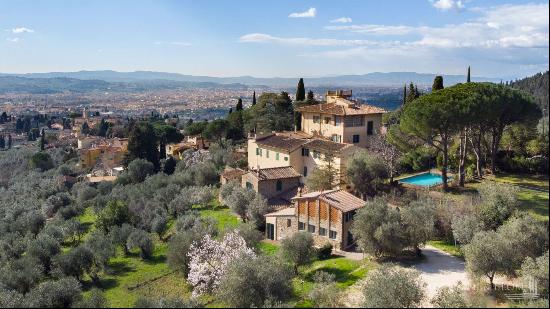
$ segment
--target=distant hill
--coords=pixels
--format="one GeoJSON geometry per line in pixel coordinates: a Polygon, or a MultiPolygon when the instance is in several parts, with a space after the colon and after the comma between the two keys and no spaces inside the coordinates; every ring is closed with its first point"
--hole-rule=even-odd
{"type": "MultiPolygon", "coordinates": [[[[64,76],[61,74],[47,73],[36,77],[29,77],[35,74],[25,74],[24,77],[17,75],[0,75],[0,93],[17,93],[48,94],[64,92],[87,93],[85,92],[104,91],[118,92],[127,91],[144,91],[168,89],[214,88],[241,89],[247,89],[248,86],[241,84],[220,84],[209,82],[189,82],[161,79],[128,80],[124,82],[120,81],[108,81],[92,77],[97,75],[90,74],[88,78],[77,78],[64,76]]],[[[72,76],[77,74],[66,74],[72,76]]]]}
{"type": "Polygon", "coordinates": [[[546,116],[548,115],[549,107],[549,70],[544,73],[539,73],[533,76],[529,77],[523,79],[510,82],[509,85],[514,88],[522,90],[530,94],[534,97],[546,116]]]}
{"type": "MultiPolygon", "coordinates": [[[[120,72],[108,70],[99,71],[58,72],[44,73],[10,74],[10,76],[15,76],[33,78],[72,78],[88,80],[101,80],[109,82],[133,82],[151,80],[167,80],[183,82],[229,84],[262,85],[272,87],[293,87],[297,84],[298,77],[294,78],[259,78],[250,76],[230,77],[216,77],[187,75],[175,73],[155,72],[148,71],[120,72]]],[[[431,86],[431,85],[436,74],[408,72],[391,72],[387,73],[376,72],[360,75],[347,75],[305,78],[306,86],[365,86],[369,85],[380,86],[388,85],[389,86],[402,85],[406,83],[413,82],[420,85],[431,86]]],[[[465,81],[467,76],[461,75],[444,75],[445,86],[448,86],[465,81]]],[[[481,81],[500,82],[501,79],[481,77],[473,77],[472,81],[481,81]]]]}

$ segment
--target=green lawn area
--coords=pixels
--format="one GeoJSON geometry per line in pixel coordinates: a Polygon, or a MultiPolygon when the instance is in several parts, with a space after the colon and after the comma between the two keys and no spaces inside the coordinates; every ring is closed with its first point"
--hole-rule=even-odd
{"type": "Polygon", "coordinates": [[[522,203],[520,208],[532,214],[536,218],[540,220],[547,221],[549,220],[549,180],[548,176],[532,175],[504,174],[491,178],[491,179],[497,182],[508,183],[519,187],[518,198],[522,203]]]}
{"type": "MultiPolygon", "coordinates": [[[[132,307],[137,299],[141,296],[158,297],[177,297],[186,298],[190,296],[191,290],[185,279],[178,274],[171,271],[166,262],[166,255],[168,247],[167,243],[159,240],[157,236],[153,236],[155,243],[155,249],[151,260],[142,260],[137,252],[125,256],[120,248],[117,251],[117,255],[109,260],[110,272],[101,276],[101,286],[110,307],[132,307]]],[[[198,208],[201,216],[213,218],[218,221],[218,229],[220,233],[227,229],[238,226],[241,222],[239,218],[232,214],[229,209],[213,205],[213,209],[205,208],[198,208]]],[[[86,227],[87,231],[83,238],[89,235],[94,228],[93,223],[97,220],[92,208],[88,208],[78,218],[86,227]]],[[[264,244],[265,248],[274,252],[278,249],[274,244],[264,244]]],[[[169,221],[169,230],[173,226],[174,220],[169,221]]],[[[91,283],[87,282],[86,287],[90,287],[91,283]]]]}
{"type": "Polygon", "coordinates": [[[188,297],[190,292],[189,288],[184,279],[170,270],[166,262],[166,258],[167,244],[155,240],[155,249],[153,255],[150,260],[142,260],[137,253],[132,253],[127,256],[124,255],[121,249],[117,250],[117,256],[111,259],[109,262],[110,271],[101,277],[101,283],[102,289],[110,307],[132,307],[139,296],[155,296],[188,297]]]}
{"type": "Polygon", "coordinates": [[[259,252],[266,255],[275,255],[279,250],[279,246],[273,243],[265,241],[263,241],[259,243],[258,248],[259,252]]]}
{"type": "Polygon", "coordinates": [[[427,245],[430,245],[434,247],[452,255],[456,257],[463,258],[463,254],[459,249],[459,248],[452,243],[446,242],[448,241],[438,240],[427,241],[427,245]]]}
{"type": "Polygon", "coordinates": [[[366,277],[367,272],[377,267],[377,263],[369,260],[356,261],[343,257],[333,257],[326,260],[319,260],[305,266],[300,267],[298,276],[293,279],[293,286],[296,299],[296,307],[301,308],[312,307],[311,302],[307,298],[308,294],[314,286],[313,278],[314,274],[318,271],[324,271],[335,275],[335,280],[338,286],[343,289],[347,288],[354,284],[358,281],[366,277]]]}
{"type": "Polygon", "coordinates": [[[203,217],[209,217],[217,220],[218,226],[218,232],[221,233],[227,229],[237,227],[241,222],[239,218],[233,214],[229,208],[222,207],[218,207],[214,209],[200,209],[200,215],[203,217]]]}

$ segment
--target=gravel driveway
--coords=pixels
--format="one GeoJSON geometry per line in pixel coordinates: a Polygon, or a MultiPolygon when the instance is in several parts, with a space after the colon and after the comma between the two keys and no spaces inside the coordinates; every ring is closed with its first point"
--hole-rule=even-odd
{"type": "Polygon", "coordinates": [[[427,293],[429,298],[433,297],[439,288],[447,286],[452,286],[461,281],[464,288],[468,288],[469,280],[465,268],[465,262],[460,259],[431,246],[427,245],[421,250],[425,257],[422,261],[411,265],[421,272],[422,279],[427,285],[427,293]]]}

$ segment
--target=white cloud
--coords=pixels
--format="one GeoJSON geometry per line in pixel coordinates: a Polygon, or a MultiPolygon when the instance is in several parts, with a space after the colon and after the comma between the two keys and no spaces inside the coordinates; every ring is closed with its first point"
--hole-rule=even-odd
{"type": "Polygon", "coordinates": [[[352,19],[348,17],[339,17],[341,18],[334,19],[329,22],[331,23],[351,23],[352,21],[352,19]]]}
{"type": "Polygon", "coordinates": [[[14,38],[7,38],[6,40],[13,43],[18,43],[20,40],[20,38],[16,37],[14,38]]]}
{"type": "Polygon", "coordinates": [[[294,18],[312,18],[316,16],[316,8],[309,8],[307,11],[303,12],[292,13],[287,17],[294,18]]]}
{"type": "Polygon", "coordinates": [[[153,44],[158,45],[169,45],[180,46],[185,47],[192,46],[192,44],[186,42],[174,41],[167,42],[163,41],[158,41],[153,44]]]}
{"type": "Polygon", "coordinates": [[[322,38],[318,39],[314,38],[296,37],[285,38],[283,37],[278,37],[267,34],[259,33],[254,33],[250,34],[246,34],[239,38],[239,42],[246,43],[273,43],[290,45],[307,46],[363,46],[368,45],[379,44],[375,41],[363,40],[346,40],[338,39],[322,38]]]}
{"type": "Polygon", "coordinates": [[[455,10],[461,10],[465,8],[464,3],[460,0],[430,0],[430,1],[434,7],[442,11],[455,10]]]}
{"type": "Polygon", "coordinates": [[[536,68],[542,70],[548,67],[549,31],[549,4],[534,4],[502,5],[492,7],[478,8],[471,12],[474,16],[460,23],[437,26],[381,25],[368,24],[362,25],[329,25],[324,28],[335,32],[329,38],[293,37],[280,37],[263,33],[253,33],[242,36],[238,41],[249,43],[278,44],[290,46],[297,49],[300,56],[327,62],[334,61],[350,66],[355,70],[376,71],[408,70],[424,72],[439,71],[443,68],[449,72],[456,69],[458,73],[470,64],[485,68],[488,74],[498,75],[507,74],[518,76],[526,72],[531,72],[536,68]]]}
{"type": "Polygon", "coordinates": [[[24,27],[19,27],[11,29],[11,32],[15,34],[26,33],[33,33],[34,31],[35,30],[24,27]]]}
{"type": "Polygon", "coordinates": [[[326,26],[325,29],[330,30],[345,30],[350,31],[356,33],[364,34],[381,35],[403,35],[407,34],[411,32],[415,29],[414,27],[404,26],[397,26],[381,25],[367,24],[365,25],[359,25],[337,26],[326,26]]]}
{"type": "Polygon", "coordinates": [[[451,24],[437,27],[423,26],[363,25],[335,26],[328,26],[324,29],[338,31],[346,31],[359,34],[372,35],[394,35],[399,36],[413,34],[421,37],[413,41],[406,41],[402,44],[448,48],[468,47],[487,48],[548,48],[549,44],[549,8],[548,4],[527,4],[523,5],[505,5],[479,10],[480,17],[458,24],[451,24]]]}

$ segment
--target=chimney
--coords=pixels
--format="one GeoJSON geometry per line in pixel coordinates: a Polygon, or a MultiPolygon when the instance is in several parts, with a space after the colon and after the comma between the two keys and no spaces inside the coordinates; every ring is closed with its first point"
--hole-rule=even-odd
{"type": "Polygon", "coordinates": [[[300,187],[298,187],[297,194],[298,197],[301,197],[302,195],[302,188],[300,187]]]}

